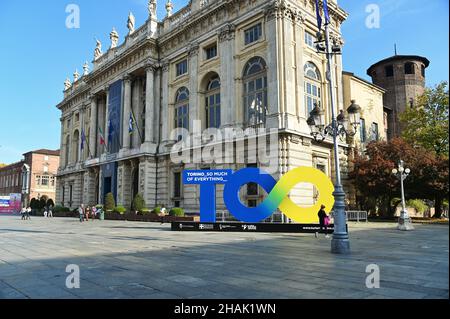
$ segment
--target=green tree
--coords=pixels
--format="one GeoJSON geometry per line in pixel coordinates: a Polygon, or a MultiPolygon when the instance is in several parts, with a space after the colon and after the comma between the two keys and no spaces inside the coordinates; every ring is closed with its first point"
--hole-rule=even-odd
{"type": "Polygon", "coordinates": [[[54,207],[55,205],[54,201],[53,201],[50,197],[47,201],[46,205],[49,207],[54,207]]]}
{"type": "Polygon", "coordinates": [[[140,193],[138,193],[133,200],[132,205],[132,210],[135,211],[141,212],[145,207],[145,201],[143,197],[140,193]]]}
{"type": "Polygon", "coordinates": [[[112,193],[107,193],[105,199],[105,203],[104,207],[106,211],[113,211],[116,205],[115,206],[115,202],[114,197],[112,193]]]}
{"type": "Polygon", "coordinates": [[[401,159],[405,162],[405,166],[411,169],[411,173],[405,181],[405,193],[407,198],[422,199],[433,200],[435,205],[435,213],[434,217],[441,217],[443,201],[448,196],[449,192],[448,174],[449,175],[448,159],[442,156],[438,156],[433,152],[428,151],[421,147],[414,147],[399,137],[388,142],[383,141],[370,143],[367,147],[365,156],[356,156],[354,163],[354,169],[349,175],[360,195],[360,203],[375,203],[370,207],[366,207],[366,209],[374,209],[374,206],[383,207],[381,214],[393,216],[395,204],[395,197],[400,198],[400,190],[399,181],[391,172],[393,168],[397,166],[398,161],[401,159]]]}
{"type": "Polygon", "coordinates": [[[433,88],[427,88],[423,95],[419,96],[415,107],[409,108],[399,116],[402,124],[402,136],[406,141],[415,146],[421,146],[428,150],[434,151],[438,156],[443,155],[448,157],[449,153],[449,94],[447,82],[442,82],[433,88]]]}
{"type": "Polygon", "coordinates": [[[48,196],[44,195],[42,196],[41,196],[39,200],[39,204],[38,208],[40,209],[44,209],[42,208],[46,207],[47,202],[48,200],[48,196]]]}

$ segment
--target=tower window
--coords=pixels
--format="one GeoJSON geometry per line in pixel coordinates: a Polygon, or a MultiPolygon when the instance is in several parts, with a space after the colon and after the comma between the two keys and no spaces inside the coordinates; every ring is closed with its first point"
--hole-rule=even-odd
{"type": "Polygon", "coordinates": [[[422,77],[425,77],[425,67],[423,64],[421,67],[421,73],[422,77]]]}
{"type": "Polygon", "coordinates": [[[385,67],[385,75],[386,77],[390,77],[394,76],[394,70],[393,65],[389,65],[385,67]]]}
{"type": "Polygon", "coordinates": [[[409,62],[407,64],[406,62],[404,66],[405,70],[405,74],[415,74],[414,65],[413,63],[409,62]]]}

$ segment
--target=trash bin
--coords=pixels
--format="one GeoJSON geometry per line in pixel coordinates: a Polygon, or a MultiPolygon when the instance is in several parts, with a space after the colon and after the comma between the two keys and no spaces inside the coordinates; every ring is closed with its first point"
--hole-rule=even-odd
{"type": "Polygon", "coordinates": [[[104,220],[104,212],[102,209],[100,212],[99,218],[100,220],[104,220]]]}

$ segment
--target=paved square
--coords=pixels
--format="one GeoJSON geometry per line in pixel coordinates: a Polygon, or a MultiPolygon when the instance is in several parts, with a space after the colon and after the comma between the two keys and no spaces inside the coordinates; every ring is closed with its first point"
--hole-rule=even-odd
{"type": "Polygon", "coordinates": [[[92,221],[81,223],[75,219],[47,219],[34,217],[31,221],[21,221],[19,217],[0,216],[0,298],[243,298],[449,298],[449,225],[415,225],[416,230],[411,232],[396,231],[393,223],[353,223],[349,225],[352,255],[348,256],[330,254],[330,240],[308,234],[224,233],[212,233],[170,232],[170,226],[150,223],[110,221],[92,221]],[[69,263],[80,266],[80,289],[66,289],[66,267],[69,263]],[[367,289],[366,284],[366,266],[375,263],[380,269],[380,288],[367,289]]]}

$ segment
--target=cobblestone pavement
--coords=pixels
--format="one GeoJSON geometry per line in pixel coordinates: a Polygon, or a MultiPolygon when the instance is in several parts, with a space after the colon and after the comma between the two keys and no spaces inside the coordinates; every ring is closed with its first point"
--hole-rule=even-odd
{"type": "Polygon", "coordinates": [[[171,232],[170,226],[150,223],[111,221],[92,221],[81,223],[75,219],[60,218],[48,219],[34,217],[29,221],[22,221],[17,216],[0,216],[0,298],[161,298],[406,298],[449,298],[449,225],[415,225],[417,230],[409,232],[397,231],[393,223],[349,223],[352,255],[347,256],[330,254],[330,239],[307,234],[225,233],[211,233],[171,232]],[[66,289],[66,267],[69,263],[80,267],[80,289],[66,289]],[[380,288],[366,288],[366,267],[370,264],[376,264],[380,270],[380,288]]]}

